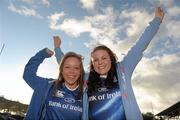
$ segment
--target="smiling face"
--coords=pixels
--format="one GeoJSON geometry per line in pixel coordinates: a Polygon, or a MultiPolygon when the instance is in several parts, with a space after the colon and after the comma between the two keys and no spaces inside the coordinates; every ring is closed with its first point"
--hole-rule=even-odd
{"type": "Polygon", "coordinates": [[[98,74],[103,75],[107,75],[109,70],[110,70],[111,66],[111,60],[109,55],[107,51],[105,50],[97,50],[93,52],[92,55],[91,59],[93,67],[94,67],[94,69],[98,74]]]}
{"type": "Polygon", "coordinates": [[[62,74],[64,79],[65,84],[70,88],[72,89],[75,88],[78,84],[78,80],[80,76],[81,70],[81,64],[80,60],[75,57],[68,57],[64,62],[62,70],[62,74]]]}

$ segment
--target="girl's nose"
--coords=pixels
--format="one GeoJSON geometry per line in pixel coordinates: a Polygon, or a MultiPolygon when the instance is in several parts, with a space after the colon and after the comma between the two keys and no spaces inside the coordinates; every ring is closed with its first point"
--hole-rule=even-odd
{"type": "Polygon", "coordinates": [[[98,60],[98,64],[102,64],[103,61],[102,60],[98,60]]]}

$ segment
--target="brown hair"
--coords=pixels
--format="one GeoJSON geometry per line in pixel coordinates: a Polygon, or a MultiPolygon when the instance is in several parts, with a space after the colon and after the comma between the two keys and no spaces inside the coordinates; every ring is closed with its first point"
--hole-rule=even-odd
{"type": "Polygon", "coordinates": [[[84,73],[83,62],[82,63],[83,59],[81,55],[74,52],[69,52],[65,54],[60,63],[59,70],[59,74],[58,78],[54,83],[54,96],[57,91],[58,87],[58,86],[65,82],[63,75],[62,75],[64,63],[66,59],[70,57],[74,57],[78,59],[80,62],[80,75],[78,79],[78,83],[80,90],[78,94],[77,99],[80,99],[82,97],[83,89],[83,77],[84,73]]]}
{"type": "MultiPolygon", "coordinates": [[[[107,78],[106,79],[105,84],[108,88],[112,88],[114,85],[115,84],[113,80],[114,80],[114,77],[118,78],[117,77],[116,66],[117,58],[115,54],[106,46],[105,45],[101,45],[96,47],[92,50],[91,54],[91,58],[90,59],[92,58],[93,53],[97,51],[98,50],[105,50],[108,54],[110,58],[111,62],[111,67],[109,71],[108,72],[107,78]]],[[[88,91],[90,95],[96,88],[100,87],[100,84],[98,80],[100,75],[95,71],[92,63],[92,60],[90,60],[90,70],[88,85],[88,91]]]]}

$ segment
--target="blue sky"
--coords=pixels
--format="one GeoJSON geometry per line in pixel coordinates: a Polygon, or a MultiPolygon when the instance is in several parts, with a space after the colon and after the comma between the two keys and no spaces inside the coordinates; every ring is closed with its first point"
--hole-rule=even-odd
{"type": "MultiPolygon", "coordinates": [[[[180,95],[178,90],[180,87],[180,44],[180,2],[176,0],[97,0],[17,0],[0,0],[0,49],[5,45],[0,57],[0,95],[1,95],[9,99],[16,100],[28,104],[30,100],[33,91],[31,89],[23,80],[22,76],[24,67],[28,60],[37,52],[45,47],[47,47],[53,50],[53,35],[59,35],[63,41],[61,47],[64,52],[73,51],[80,53],[84,56],[84,65],[86,69],[88,68],[89,54],[92,48],[98,44],[104,44],[111,48],[117,55],[120,61],[123,57],[123,54],[126,54],[128,50],[135,42],[148,24],[154,17],[154,10],[157,6],[161,6],[166,12],[165,17],[158,32],[145,52],[143,58],[137,67],[133,75],[133,88],[139,105],[142,112],[152,112],[157,113],[175,103],[180,101],[180,95]]],[[[57,78],[58,70],[58,65],[55,60],[54,56],[45,60],[40,67],[37,74],[40,76],[51,78],[57,78]]]]}

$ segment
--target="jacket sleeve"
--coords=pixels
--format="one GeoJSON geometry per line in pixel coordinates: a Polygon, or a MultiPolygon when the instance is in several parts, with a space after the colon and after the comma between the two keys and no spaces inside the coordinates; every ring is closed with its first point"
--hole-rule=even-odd
{"type": "Polygon", "coordinates": [[[149,23],[149,24],[139,39],[135,44],[129,51],[125,57],[124,56],[123,64],[125,68],[128,72],[129,75],[132,76],[132,74],[136,66],[139,62],[141,59],[143,55],[144,50],[146,49],[150,42],[153,38],[157,32],[161,23],[161,22],[160,18],[156,17],[149,23]]]}
{"type": "Polygon", "coordinates": [[[36,87],[40,87],[44,84],[49,83],[47,82],[53,79],[50,79],[44,78],[37,76],[37,73],[36,75],[39,66],[43,61],[46,58],[51,57],[47,54],[49,53],[46,53],[46,48],[44,48],[44,49],[38,52],[35,56],[31,57],[31,58],[26,65],[24,70],[23,77],[27,84],[33,89],[38,88],[36,87]]]}
{"type": "Polygon", "coordinates": [[[83,91],[83,109],[82,116],[82,120],[89,120],[88,112],[89,108],[88,96],[87,91],[88,91],[88,87],[87,83],[88,83],[89,74],[87,71],[84,75],[83,80],[84,80],[83,91]]]}
{"type": "Polygon", "coordinates": [[[61,49],[62,48],[56,48],[54,49],[55,53],[55,56],[58,64],[59,64],[64,55],[64,54],[61,49]]]}

